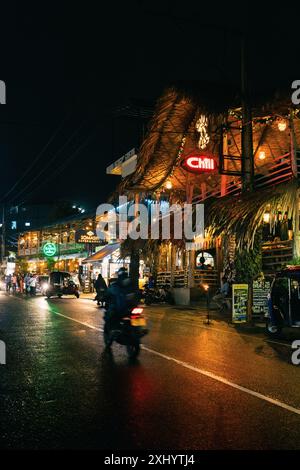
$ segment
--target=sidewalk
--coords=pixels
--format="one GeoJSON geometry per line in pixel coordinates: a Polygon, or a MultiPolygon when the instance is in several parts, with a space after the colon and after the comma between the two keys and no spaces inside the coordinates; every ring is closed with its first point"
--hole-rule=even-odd
{"type": "Polygon", "coordinates": [[[231,313],[222,313],[217,309],[211,308],[207,308],[206,302],[199,302],[196,304],[184,306],[182,305],[154,304],[150,305],[149,308],[160,309],[165,309],[166,311],[181,312],[193,316],[197,316],[203,318],[207,318],[209,315],[209,321],[219,323],[223,322],[234,327],[238,330],[243,331],[256,332],[254,331],[261,332],[265,329],[265,322],[258,319],[251,323],[233,323],[232,320],[231,313]]]}
{"type": "Polygon", "coordinates": [[[93,301],[96,295],[96,293],[86,293],[80,292],[80,298],[85,299],[91,300],[93,301]]]}

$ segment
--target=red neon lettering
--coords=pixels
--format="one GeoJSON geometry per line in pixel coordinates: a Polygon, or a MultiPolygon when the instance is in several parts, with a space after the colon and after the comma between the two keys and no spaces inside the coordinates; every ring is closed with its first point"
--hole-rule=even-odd
{"type": "Polygon", "coordinates": [[[186,163],[187,166],[192,169],[197,169],[214,170],[215,168],[215,164],[214,159],[205,157],[197,157],[194,156],[187,158],[186,163]]]}

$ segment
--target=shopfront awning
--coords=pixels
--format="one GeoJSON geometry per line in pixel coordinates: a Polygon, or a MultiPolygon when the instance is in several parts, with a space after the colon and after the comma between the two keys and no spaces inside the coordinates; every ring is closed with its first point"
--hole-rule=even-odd
{"type": "Polygon", "coordinates": [[[82,252],[80,253],[75,253],[66,255],[62,255],[54,257],[55,262],[56,261],[60,261],[73,259],[77,259],[84,258],[87,254],[87,252],[82,252]]]}
{"type": "Polygon", "coordinates": [[[110,255],[120,248],[120,243],[112,243],[114,244],[110,244],[106,245],[97,252],[82,261],[83,264],[89,263],[98,262],[102,260],[106,257],[110,255]]]}

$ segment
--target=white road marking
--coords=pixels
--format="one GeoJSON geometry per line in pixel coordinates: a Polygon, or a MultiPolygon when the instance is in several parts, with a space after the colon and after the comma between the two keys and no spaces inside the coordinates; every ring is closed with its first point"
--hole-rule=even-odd
{"type": "Polygon", "coordinates": [[[198,368],[187,363],[166,355],[142,345],[142,349],[167,360],[175,363],[200,374],[222,383],[243,392],[265,401],[289,411],[294,413],[300,416],[300,409],[296,408],[278,400],[272,398],[264,395],[260,393],[234,383],[222,377],[208,371],[198,368]]]}
{"type": "MultiPolygon", "coordinates": [[[[201,369],[190,364],[159,352],[143,345],[142,344],[142,349],[147,352],[172,362],[185,368],[224,384],[252,396],[267,402],[271,404],[293,413],[300,416],[300,409],[296,408],[285,403],[267,396],[260,393],[239,385],[213,373],[203,369],[201,369]]],[[[80,321],[50,309],[50,312],[63,317],[70,320],[81,324],[94,330],[103,332],[103,329],[94,326],[80,321]]]]}
{"type": "MultiPolygon", "coordinates": [[[[236,336],[236,332],[234,331],[229,331],[224,329],[200,325],[194,322],[189,319],[175,319],[175,321],[188,323],[199,328],[228,334],[232,334],[236,336]]],[[[291,345],[288,343],[283,343],[278,341],[267,339],[265,339],[262,337],[255,336],[249,335],[245,333],[238,333],[238,336],[245,337],[249,339],[266,342],[267,343],[271,343],[291,348],[291,345]]],[[[22,301],[23,301],[23,298],[10,296],[10,298],[16,299],[22,301]]],[[[46,307],[41,307],[48,310],[49,306],[49,305],[44,306],[46,307]]],[[[88,299],[80,299],[83,300],[90,300],[88,299]]]]}
{"type": "MultiPolygon", "coordinates": [[[[82,322],[78,320],[60,313],[55,311],[51,309],[50,308],[50,313],[53,313],[57,315],[65,318],[83,325],[87,327],[98,331],[103,332],[103,329],[99,328],[84,322],[82,322]]],[[[48,308],[47,310],[49,310],[48,308]]]]}

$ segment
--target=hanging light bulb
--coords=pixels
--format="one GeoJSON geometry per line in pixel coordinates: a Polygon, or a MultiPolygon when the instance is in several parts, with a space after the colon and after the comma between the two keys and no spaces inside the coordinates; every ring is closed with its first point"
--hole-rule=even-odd
{"type": "Polygon", "coordinates": [[[260,160],[264,160],[266,157],[265,151],[260,151],[258,157],[260,160]]]}
{"type": "Polygon", "coordinates": [[[169,180],[168,180],[165,185],[166,189],[170,189],[168,190],[172,189],[173,186],[171,181],[169,180]]]}
{"type": "Polygon", "coordinates": [[[270,212],[265,212],[263,218],[264,223],[268,224],[270,221],[270,212]]]}
{"type": "Polygon", "coordinates": [[[284,131],[286,130],[287,125],[286,120],[282,119],[278,121],[278,127],[279,131],[283,132],[284,131]]]}

